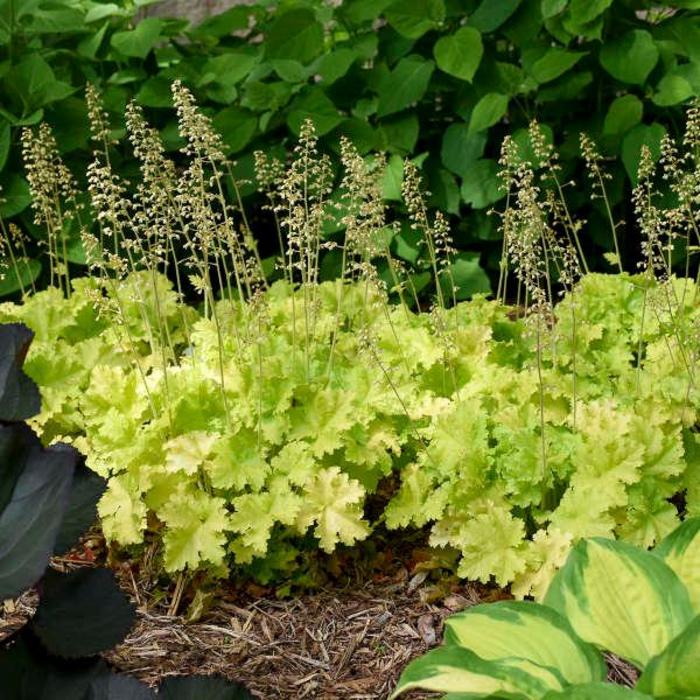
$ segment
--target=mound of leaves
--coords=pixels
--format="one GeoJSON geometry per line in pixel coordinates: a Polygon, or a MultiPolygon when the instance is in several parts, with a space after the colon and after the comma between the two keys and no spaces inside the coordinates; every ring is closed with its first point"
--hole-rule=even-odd
{"type": "Polygon", "coordinates": [[[547,339],[539,344],[529,324],[504,305],[481,298],[459,304],[438,316],[389,305],[374,293],[369,304],[363,285],[321,284],[311,292],[275,282],[256,311],[245,304],[217,303],[221,339],[213,320],[188,307],[189,343],[175,294],[161,278],[162,326],[177,354],[163,366],[161,348],[151,345],[142,318],[156,312],[132,293],[144,272],[111,289],[120,296],[126,326],[112,326],[97,317],[82,280],[68,300],[52,289],[28,298],[22,306],[4,305],[5,318],[21,319],[37,330],[37,342],[26,364],[47,400],[35,422],[48,442],[67,436],[88,455],[88,466],[109,481],[98,507],[106,538],[137,554],[145,542],[157,542],[165,571],[226,574],[231,564],[251,566],[266,580],[297,567],[301,553],[319,547],[328,552],[366,538],[378,521],[392,529],[430,526],[430,543],[459,553],[459,576],[514,585],[516,594],[541,596],[576,539],[591,536],[615,536],[646,547],[663,538],[679,523],[678,495],[688,515],[698,514],[698,394],[690,371],[697,361],[697,343],[679,344],[697,326],[700,309],[688,279],[656,284],[642,276],[589,274],[556,307],[547,339]],[[388,476],[399,482],[398,491],[373,500],[374,520],[367,519],[366,499],[380,491],[388,476]],[[307,336],[302,310],[310,292],[314,297],[307,336]],[[670,295],[685,301],[671,314],[665,310],[670,295]],[[126,337],[132,338],[138,354],[127,352],[126,337]]]}

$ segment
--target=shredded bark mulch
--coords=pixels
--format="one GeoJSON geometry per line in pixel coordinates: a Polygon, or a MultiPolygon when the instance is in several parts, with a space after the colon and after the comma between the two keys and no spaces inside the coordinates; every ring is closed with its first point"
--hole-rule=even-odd
{"type": "MultiPolygon", "coordinates": [[[[383,700],[389,696],[407,663],[441,642],[444,619],[452,613],[478,603],[508,598],[508,594],[500,589],[471,583],[462,583],[396,560],[382,576],[368,571],[358,572],[346,583],[329,583],[324,589],[279,600],[272,589],[230,585],[219,588],[216,600],[202,594],[201,605],[197,606],[197,591],[190,589],[179,607],[180,615],[173,615],[173,592],[154,585],[144,570],[134,573],[129,565],[117,566],[118,581],[137,606],[137,622],[124,642],[104,656],[116,669],[154,686],[167,676],[212,673],[245,683],[259,699],[383,700]]],[[[13,601],[0,602],[0,642],[21,627],[33,615],[38,598],[32,589],[13,601]]],[[[79,548],[65,558],[54,559],[52,565],[62,570],[91,565],[102,559],[99,546],[79,548]]],[[[608,654],[609,681],[631,687],[639,674],[628,664],[608,654]]],[[[434,697],[434,694],[412,693],[406,699],[434,697]]]]}
{"type": "Polygon", "coordinates": [[[285,601],[270,599],[251,600],[246,604],[218,603],[200,622],[188,623],[181,618],[150,612],[140,612],[137,624],[125,642],[105,657],[117,667],[149,683],[155,683],[166,676],[187,673],[219,674],[245,683],[260,699],[306,698],[371,700],[388,697],[401,671],[409,661],[440,641],[443,621],[449,614],[484,600],[483,589],[469,585],[437,602],[423,602],[419,591],[411,590],[410,582],[388,584],[369,583],[356,589],[327,590],[285,601]]]}

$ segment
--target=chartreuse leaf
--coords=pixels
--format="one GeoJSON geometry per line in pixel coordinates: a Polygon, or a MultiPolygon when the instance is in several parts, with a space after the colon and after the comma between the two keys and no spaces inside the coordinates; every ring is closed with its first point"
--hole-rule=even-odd
{"type": "Polygon", "coordinates": [[[640,677],[636,687],[640,691],[656,697],[678,696],[683,697],[700,697],[700,616],[696,616],[683,632],[676,637],[662,652],[651,660],[640,677]]]}
{"type": "Polygon", "coordinates": [[[619,37],[603,43],[600,51],[599,58],[601,64],[608,73],[621,82],[636,84],[643,84],[647,77],[658,61],[659,53],[658,49],[651,34],[647,30],[634,29],[619,37]]]}
{"type": "Polygon", "coordinates": [[[626,543],[600,538],[593,538],[579,541],[570,554],[566,563],[555,576],[543,602],[566,617],[579,637],[619,656],[642,668],[685,628],[694,615],[687,591],[672,569],[656,556],[626,543]]]}
{"type": "Polygon", "coordinates": [[[700,516],[685,520],[653,550],[655,554],[662,557],[666,564],[674,571],[684,584],[687,589],[696,612],[700,615],[700,516]]]}
{"type": "Polygon", "coordinates": [[[480,32],[472,27],[466,26],[457,30],[454,34],[442,37],[434,45],[433,52],[437,65],[442,71],[458,78],[471,82],[481,61],[483,53],[483,46],[480,32]]]}
{"type": "Polygon", "coordinates": [[[521,601],[503,601],[494,603],[478,605],[451,616],[446,622],[445,643],[467,648],[483,659],[493,661],[509,657],[522,658],[544,667],[556,669],[567,683],[576,684],[603,680],[606,676],[606,666],[601,655],[593,646],[578,639],[567,621],[555,611],[537,603],[521,601]]]}
{"type": "Polygon", "coordinates": [[[362,518],[362,504],[365,492],[359,482],[350,478],[337,467],[332,467],[320,471],[306,487],[297,523],[300,530],[304,530],[316,522],[314,533],[319,539],[321,547],[325,552],[332,552],[339,542],[349,545],[366,537],[369,531],[366,523],[362,518]]]}
{"type": "Polygon", "coordinates": [[[481,697],[510,695],[539,698],[551,690],[562,690],[565,684],[557,672],[524,659],[506,658],[495,661],[483,659],[473,652],[462,647],[449,645],[435,649],[409,664],[401,675],[396,688],[390,697],[394,698],[411,689],[419,689],[455,694],[455,697],[481,697]]]}

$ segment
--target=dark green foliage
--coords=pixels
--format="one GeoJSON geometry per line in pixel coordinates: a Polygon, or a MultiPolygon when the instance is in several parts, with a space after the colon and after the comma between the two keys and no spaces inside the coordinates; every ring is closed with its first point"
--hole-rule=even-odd
{"type": "Polygon", "coordinates": [[[22,424],[0,425],[0,480],[6,493],[5,482],[14,481],[10,497],[0,515],[0,600],[17,595],[41,576],[53,551],[56,538],[69,499],[74,467],[77,459],[75,451],[60,446],[44,449],[39,440],[30,428],[22,424]]]}
{"type": "Polygon", "coordinates": [[[21,371],[21,367],[34,334],[27,328],[19,324],[4,324],[0,330],[0,421],[19,421],[24,420],[38,413],[40,409],[40,397],[38,387],[21,371]]]}
{"type": "Polygon", "coordinates": [[[51,654],[65,658],[88,657],[109,649],[124,639],[134,621],[134,608],[117,584],[110,570],[97,568],[86,568],[63,574],[49,570],[41,581],[41,604],[30,624],[31,629],[51,654]]]}
{"type": "MultiPolygon", "coordinates": [[[[505,133],[517,133],[535,117],[550,131],[561,154],[561,181],[576,177],[581,190],[568,190],[572,213],[602,230],[606,216],[603,203],[590,197],[578,147],[578,132],[587,131],[613,161],[611,203],[616,219],[632,220],[626,189],[635,179],[640,144],[647,144],[656,156],[662,135],[680,123],[679,105],[700,94],[700,6],[694,2],[651,3],[641,0],[347,0],[337,9],[317,0],[236,7],[193,28],[183,21],[151,18],[135,23],[132,2],[97,4],[63,1],[0,0],[0,182],[5,200],[0,213],[6,219],[14,217],[38,239],[41,235],[31,222],[28,188],[20,170],[19,128],[47,119],[53,126],[67,162],[76,173],[83,173],[91,151],[82,91],[88,79],[102,89],[114,127],[120,124],[126,102],[133,98],[149,109],[170,151],[181,146],[170,105],[170,83],[177,78],[190,87],[222,133],[240,178],[253,178],[253,149],[271,150],[289,142],[305,118],[312,119],[326,149],[336,149],[340,135],[351,137],[361,151],[384,150],[396,158],[417,157],[432,197],[429,204],[461,218],[453,226],[457,248],[478,254],[480,264],[494,274],[498,234],[483,212],[503,198],[496,175],[500,144],[505,133]]],[[[608,269],[601,255],[608,237],[593,235],[583,243],[594,268],[608,269]]],[[[265,218],[254,228],[266,256],[276,252],[276,238],[265,218]]],[[[385,196],[394,200],[401,179],[400,160],[391,161],[385,196]]],[[[114,160],[118,170],[134,177],[133,155],[124,147],[114,160]]],[[[0,285],[0,295],[17,291],[20,286],[13,271],[0,285]]],[[[623,258],[638,249],[633,228],[622,242],[623,258]]],[[[76,227],[69,234],[74,264],[82,260],[76,227]]],[[[20,267],[24,286],[39,273],[37,267],[20,267]]],[[[403,259],[413,265],[419,252],[412,248],[403,259]]],[[[483,272],[475,265],[473,287],[483,272]]]]}

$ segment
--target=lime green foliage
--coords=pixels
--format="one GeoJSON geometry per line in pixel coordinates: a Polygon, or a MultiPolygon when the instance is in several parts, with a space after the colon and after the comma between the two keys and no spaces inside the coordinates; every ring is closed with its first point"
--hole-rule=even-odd
{"type": "Polygon", "coordinates": [[[447,697],[488,697],[495,692],[511,692],[527,698],[601,698],[697,697],[700,690],[700,608],[697,604],[700,583],[695,577],[681,578],[669,564],[673,562],[679,570],[692,571],[700,541],[700,518],[686,520],[652,552],[622,542],[601,538],[583,539],[575,546],[550,586],[543,604],[513,600],[476,606],[447,619],[444,645],[411,663],[402,674],[392,698],[414,687],[448,693],[447,697]],[[600,651],[608,651],[634,664],[642,672],[634,690],[605,683],[607,669],[600,651]]]}
{"type": "MultiPolygon", "coordinates": [[[[325,552],[366,538],[373,525],[364,517],[363,504],[383,478],[398,472],[400,486],[383,513],[388,528],[430,525],[433,545],[454,547],[461,553],[460,576],[513,585],[516,594],[541,596],[575,540],[589,536],[617,536],[644,547],[660,540],[676,526],[679,516],[667,499],[685,489],[700,402],[683,365],[673,361],[663,329],[663,297],[668,287],[629,275],[587,275],[556,308],[556,353],[544,359],[546,461],[543,465],[535,339],[524,322],[499,303],[479,297],[439,312],[416,314],[388,301],[365,283],[328,282],[297,290],[281,280],[250,305],[215,302],[223,340],[220,346],[213,317],[180,305],[165,278],[157,277],[163,323],[175,355],[162,365],[162,353],[142,324],[155,302],[133,290],[154,288],[139,271],[99,292],[120,299],[127,328],[107,321],[108,305],[94,303],[102,282],[78,280],[69,299],[51,289],[0,308],[2,320],[23,320],[38,334],[25,366],[44,393],[44,410],[36,421],[46,440],[71,439],[87,453],[89,466],[110,480],[99,508],[106,537],[123,546],[140,544],[153,529],[162,538],[166,570],[212,568],[271,556],[308,532],[325,552]],[[576,303],[576,415],[572,403],[571,304],[576,303]],[[645,298],[658,312],[640,329],[640,310],[645,298]],[[635,357],[641,344],[645,359],[638,370],[635,357]],[[242,338],[254,318],[255,335],[242,338]],[[302,309],[314,309],[308,327],[302,309]],[[313,303],[305,307],[304,295],[313,293],[313,303]]],[[[697,322],[700,310],[688,294],[687,323],[697,322]]],[[[697,494],[688,490],[687,508],[698,509],[697,494]]]]}

